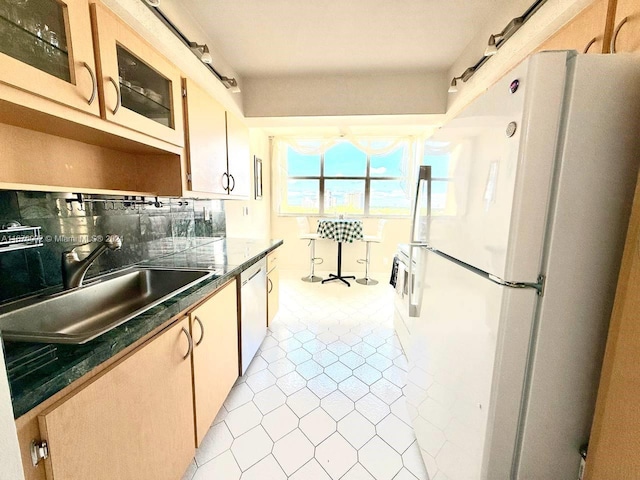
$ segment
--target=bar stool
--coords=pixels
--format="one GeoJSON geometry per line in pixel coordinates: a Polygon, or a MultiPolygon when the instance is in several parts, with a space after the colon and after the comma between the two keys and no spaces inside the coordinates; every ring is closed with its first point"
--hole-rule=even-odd
{"type": "Polygon", "coordinates": [[[315,276],[315,265],[323,263],[323,258],[315,258],[315,240],[320,238],[319,234],[311,232],[308,217],[296,217],[298,227],[299,239],[309,240],[310,252],[310,274],[302,278],[303,281],[313,283],[322,281],[322,277],[315,276]]]}
{"type": "Polygon", "coordinates": [[[381,243],[383,239],[383,230],[386,223],[386,219],[378,219],[377,235],[364,235],[361,241],[366,242],[366,258],[357,260],[358,263],[365,263],[365,274],[364,278],[357,279],[356,282],[363,285],[375,285],[379,282],[369,277],[370,255],[371,243],[381,243]]]}

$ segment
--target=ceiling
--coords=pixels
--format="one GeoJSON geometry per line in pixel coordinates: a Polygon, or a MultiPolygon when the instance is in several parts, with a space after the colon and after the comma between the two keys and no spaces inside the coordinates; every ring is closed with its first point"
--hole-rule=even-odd
{"type": "Polygon", "coordinates": [[[236,72],[242,77],[269,77],[289,75],[319,75],[381,73],[448,70],[496,9],[510,0],[242,0],[182,0],[182,5],[236,72]]]}

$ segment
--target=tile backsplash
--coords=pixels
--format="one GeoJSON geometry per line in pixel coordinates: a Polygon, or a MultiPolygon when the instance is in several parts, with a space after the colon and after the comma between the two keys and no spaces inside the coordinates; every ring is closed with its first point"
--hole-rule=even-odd
{"type": "MultiPolygon", "coordinates": [[[[62,286],[60,267],[62,251],[113,234],[119,235],[123,241],[122,249],[114,252],[108,251],[99,257],[87,273],[88,277],[173,253],[210,241],[212,237],[223,237],[226,233],[226,223],[223,200],[166,199],[159,199],[162,205],[126,205],[121,202],[66,202],[73,197],[69,194],[19,191],[0,191],[0,226],[15,221],[25,226],[40,226],[44,245],[40,247],[10,252],[0,252],[0,303],[47,289],[62,286]]],[[[76,249],[82,259],[97,245],[93,243],[76,249]]]]}

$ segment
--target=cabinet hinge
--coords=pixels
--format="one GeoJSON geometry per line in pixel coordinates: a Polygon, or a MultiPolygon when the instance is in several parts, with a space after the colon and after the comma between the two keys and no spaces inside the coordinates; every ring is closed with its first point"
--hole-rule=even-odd
{"type": "Polygon", "coordinates": [[[183,97],[187,97],[187,91],[184,87],[182,90],[182,95],[183,97]]]}
{"type": "Polygon", "coordinates": [[[187,175],[186,176],[188,181],[191,182],[192,180],[192,175],[191,173],[187,173],[187,175]]]}
{"type": "Polygon", "coordinates": [[[33,466],[37,466],[39,464],[40,460],[47,459],[49,455],[48,446],[47,441],[39,441],[41,442],[32,441],[31,446],[31,457],[33,466]]]}

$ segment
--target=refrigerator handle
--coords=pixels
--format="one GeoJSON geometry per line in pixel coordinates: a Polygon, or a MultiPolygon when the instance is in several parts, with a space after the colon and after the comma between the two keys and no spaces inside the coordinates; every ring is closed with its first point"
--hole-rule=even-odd
{"type": "Polygon", "coordinates": [[[419,201],[422,181],[427,181],[427,225],[430,220],[431,214],[431,183],[432,179],[431,174],[431,166],[422,165],[419,169],[419,173],[416,190],[415,199],[413,207],[413,217],[411,233],[411,240],[412,242],[416,240],[416,232],[419,215],[419,210],[420,206],[419,201]]]}
{"type": "Polygon", "coordinates": [[[505,280],[460,260],[432,247],[427,243],[413,243],[412,246],[424,248],[433,253],[449,261],[498,285],[510,288],[534,288],[537,292],[538,296],[543,296],[544,292],[544,286],[545,278],[542,274],[538,276],[537,282],[517,282],[505,280]]]}

